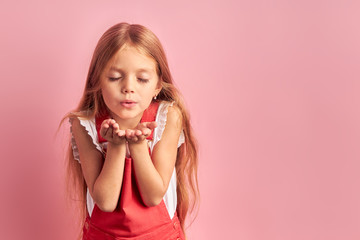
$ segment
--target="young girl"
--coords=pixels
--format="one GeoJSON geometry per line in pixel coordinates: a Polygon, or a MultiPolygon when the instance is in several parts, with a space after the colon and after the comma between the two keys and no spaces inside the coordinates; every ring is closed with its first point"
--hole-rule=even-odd
{"type": "Polygon", "coordinates": [[[188,114],[178,92],[173,83],[164,51],[157,37],[149,30],[143,26],[120,23],[107,30],[100,39],[95,49],[89,70],[83,96],[76,110],[68,114],[63,120],[68,118],[71,124],[71,138],[68,156],[68,175],[71,180],[69,186],[81,201],[83,212],[81,238],[87,240],[112,239],[153,240],[184,239],[184,225],[187,214],[193,210],[198,194],[197,171],[197,145],[193,136],[188,114]]]}

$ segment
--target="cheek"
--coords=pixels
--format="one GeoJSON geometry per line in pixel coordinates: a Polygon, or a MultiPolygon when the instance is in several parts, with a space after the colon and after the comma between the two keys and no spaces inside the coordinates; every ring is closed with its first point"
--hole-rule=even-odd
{"type": "Polygon", "coordinates": [[[150,105],[150,104],[152,100],[155,95],[156,94],[152,91],[151,91],[147,90],[149,91],[144,92],[142,96],[143,96],[142,98],[144,106],[145,105],[150,105]]]}
{"type": "Polygon", "coordinates": [[[156,95],[156,91],[152,90],[151,90],[147,92],[146,95],[147,99],[149,99],[151,101],[154,96],[156,95]]]}
{"type": "Polygon", "coordinates": [[[107,104],[111,101],[112,97],[110,96],[112,96],[111,92],[107,91],[109,90],[103,89],[102,92],[102,96],[105,103],[107,104]]]}

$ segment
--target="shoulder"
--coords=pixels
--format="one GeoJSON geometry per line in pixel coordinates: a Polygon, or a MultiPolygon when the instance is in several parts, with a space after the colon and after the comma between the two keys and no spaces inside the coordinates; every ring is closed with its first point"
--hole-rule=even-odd
{"type": "MultiPolygon", "coordinates": [[[[175,146],[179,147],[185,140],[183,130],[183,115],[181,110],[179,106],[174,102],[165,101],[161,101],[157,112],[156,121],[158,125],[154,131],[153,140],[150,146],[152,151],[159,141],[163,145],[171,144],[173,141],[175,146]]],[[[168,147],[170,146],[165,146],[168,147]]]]}
{"type": "Polygon", "coordinates": [[[171,104],[168,108],[167,118],[167,122],[172,125],[177,126],[175,127],[181,129],[182,127],[182,120],[183,118],[182,113],[179,107],[175,104],[171,104]]]}
{"type": "Polygon", "coordinates": [[[86,130],[86,129],[81,123],[79,118],[75,117],[71,118],[71,127],[72,133],[75,138],[76,142],[82,142],[85,140],[89,141],[90,139],[91,141],[90,136],[86,130]]]}
{"type": "Polygon", "coordinates": [[[72,132],[81,133],[86,133],[86,126],[83,126],[87,124],[91,125],[91,121],[87,119],[80,117],[74,116],[68,119],[71,124],[72,132]]]}
{"type": "Polygon", "coordinates": [[[71,131],[74,138],[77,146],[84,147],[87,149],[98,149],[100,152],[101,148],[98,146],[96,137],[95,124],[93,120],[80,117],[73,117],[70,119],[71,125],[71,131]]]}
{"type": "Polygon", "coordinates": [[[181,110],[178,105],[174,102],[162,101],[159,108],[159,111],[161,111],[159,114],[166,118],[166,125],[170,125],[180,129],[182,128],[182,122],[183,116],[181,110]]]}

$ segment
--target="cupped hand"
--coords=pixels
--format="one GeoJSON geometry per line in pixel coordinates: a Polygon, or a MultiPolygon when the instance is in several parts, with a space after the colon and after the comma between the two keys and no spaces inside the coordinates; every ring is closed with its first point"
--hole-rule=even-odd
{"type": "Polygon", "coordinates": [[[102,122],[100,130],[100,135],[109,142],[111,143],[118,144],[126,143],[126,134],[125,130],[121,130],[119,127],[119,126],[114,119],[107,119],[102,122]]]}
{"type": "Polygon", "coordinates": [[[125,135],[127,140],[129,144],[139,143],[144,141],[151,133],[154,128],[156,128],[157,124],[156,122],[142,122],[144,123],[139,123],[137,127],[134,129],[129,129],[125,130],[125,135]]]}

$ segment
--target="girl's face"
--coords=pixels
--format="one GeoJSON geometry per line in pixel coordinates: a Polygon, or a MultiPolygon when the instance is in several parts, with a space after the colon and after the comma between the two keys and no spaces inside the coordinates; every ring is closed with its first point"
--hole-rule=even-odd
{"type": "Polygon", "coordinates": [[[156,63],[154,59],[140,52],[137,48],[131,46],[127,46],[118,51],[107,64],[101,76],[101,90],[104,101],[110,111],[111,116],[118,122],[121,128],[135,127],[138,124],[143,114],[144,110],[148,108],[154,96],[160,92],[161,88],[159,82],[159,78],[156,72],[156,63]]]}

